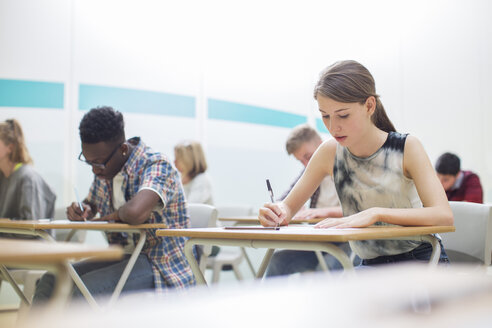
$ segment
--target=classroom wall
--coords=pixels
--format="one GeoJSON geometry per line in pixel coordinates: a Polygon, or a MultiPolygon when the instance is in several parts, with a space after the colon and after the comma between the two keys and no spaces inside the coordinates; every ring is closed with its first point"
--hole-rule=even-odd
{"type": "Polygon", "coordinates": [[[327,131],[320,124],[312,89],[321,69],[337,60],[355,59],[367,66],[375,77],[378,91],[390,117],[399,131],[411,133],[423,142],[432,162],[444,151],[453,151],[461,155],[463,167],[478,172],[484,185],[486,200],[492,203],[492,163],[490,126],[492,122],[489,106],[492,101],[492,38],[491,5],[487,0],[459,1],[259,1],[218,1],[16,0],[0,0],[0,119],[15,117],[21,121],[37,168],[58,193],[57,207],[62,207],[72,201],[74,185],[84,195],[92,180],[90,168],[76,160],[80,150],[77,127],[81,117],[89,108],[99,105],[111,105],[125,113],[127,136],[140,135],[147,144],[173,158],[173,145],[183,139],[199,139],[206,149],[217,205],[250,204],[256,207],[268,200],[264,179],[269,177],[277,194],[282,192],[301,169],[301,165],[285,154],[284,143],[290,128],[304,121],[319,126],[321,132],[327,131]]]}

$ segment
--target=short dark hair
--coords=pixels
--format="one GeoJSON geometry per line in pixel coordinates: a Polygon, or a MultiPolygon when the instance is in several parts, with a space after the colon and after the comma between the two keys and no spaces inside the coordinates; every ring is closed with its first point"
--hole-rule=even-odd
{"type": "Polygon", "coordinates": [[[124,123],[123,115],[119,112],[108,106],[102,106],[100,107],[93,108],[83,116],[79,126],[79,132],[82,143],[87,143],[91,144],[101,142],[111,142],[125,140],[124,123]]]}
{"type": "Polygon", "coordinates": [[[439,157],[436,162],[435,167],[436,172],[440,174],[451,175],[456,175],[459,173],[460,169],[460,158],[456,155],[452,153],[446,152],[439,157]]]}

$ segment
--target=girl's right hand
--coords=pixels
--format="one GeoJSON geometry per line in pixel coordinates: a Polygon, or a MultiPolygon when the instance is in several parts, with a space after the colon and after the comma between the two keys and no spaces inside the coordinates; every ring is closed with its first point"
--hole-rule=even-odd
{"type": "Polygon", "coordinates": [[[93,216],[91,211],[91,207],[87,204],[82,202],[82,206],[84,210],[83,213],[81,210],[78,202],[74,202],[67,208],[66,215],[67,213],[67,218],[72,221],[83,221],[89,219],[91,219],[93,216]]]}
{"type": "Polygon", "coordinates": [[[282,202],[278,203],[268,203],[264,204],[264,206],[259,209],[259,214],[258,218],[260,222],[263,226],[268,227],[277,226],[278,224],[283,225],[288,225],[287,219],[290,212],[287,206],[282,202]]]}

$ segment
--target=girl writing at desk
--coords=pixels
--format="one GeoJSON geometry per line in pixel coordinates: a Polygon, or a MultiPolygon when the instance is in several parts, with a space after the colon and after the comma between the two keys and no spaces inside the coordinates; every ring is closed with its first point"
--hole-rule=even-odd
{"type": "MultiPolygon", "coordinates": [[[[357,61],[342,61],[329,66],[321,75],[314,92],[324,124],[334,138],[323,143],[314,154],[301,178],[284,201],[277,203],[267,203],[259,210],[259,219],[264,226],[287,225],[293,216],[316,189],[325,176],[329,175],[333,176],[343,211],[343,218],[328,218],[317,224],[315,228],[342,228],[392,225],[411,226],[453,225],[453,216],[443,189],[421,143],[417,138],[397,132],[388,117],[376,92],[374,79],[368,70],[357,61]]],[[[433,248],[429,243],[407,240],[368,240],[350,242],[352,250],[363,259],[362,265],[371,265],[412,260],[429,260],[433,248]]],[[[449,262],[442,244],[440,262],[449,262]]]]}

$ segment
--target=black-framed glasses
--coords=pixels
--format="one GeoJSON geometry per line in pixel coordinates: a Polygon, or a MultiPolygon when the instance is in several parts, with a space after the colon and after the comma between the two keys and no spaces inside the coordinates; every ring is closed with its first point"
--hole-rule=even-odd
{"type": "Polygon", "coordinates": [[[124,143],[121,143],[115,148],[114,149],[106,160],[102,163],[96,163],[89,161],[86,160],[83,156],[82,150],[77,159],[93,167],[94,168],[101,170],[104,170],[106,167],[106,165],[111,159],[116,152],[121,146],[124,143]]]}

